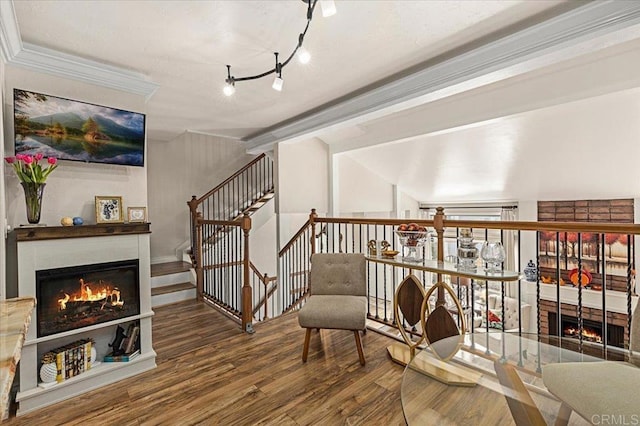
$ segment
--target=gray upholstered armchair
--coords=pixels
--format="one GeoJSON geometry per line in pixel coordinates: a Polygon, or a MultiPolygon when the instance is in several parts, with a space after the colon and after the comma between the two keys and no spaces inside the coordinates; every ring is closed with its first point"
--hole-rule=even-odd
{"type": "Polygon", "coordinates": [[[367,298],[366,297],[366,275],[365,257],[361,254],[337,254],[313,254],[311,260],[310,283],[310,295],[305,305],[300,309],[298,317],[300,326],[306,329],[302,360],[306,363],[309,347],[311,329],[339,329],[350,330],[354,332],[360,363],[364,366],[365,360],[359,332],[365,328],[367,298]]]}

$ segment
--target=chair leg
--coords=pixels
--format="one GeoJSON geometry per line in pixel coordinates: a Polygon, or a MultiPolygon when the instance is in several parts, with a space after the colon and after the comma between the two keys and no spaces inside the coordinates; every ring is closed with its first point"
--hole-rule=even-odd
{"type": "Polygon", "coordinates": [[[569,420],[572,413],[572,408],[565,403],[563,402],[561,405],[557,418],[555,422],[555,426],[565,426],[567,425],[569,420]]]}
{"type": "Polygon", "coordinates": [[[304,344],[302,357],[302,361],[305,362],[307,361],[310,339],[311,332],[311,328],[307,328],[306,331],[304,344]]]}
{"type": "Polygon", "coordinates": [[[356,344],[359,356],[360,364],[364,366],[365,364],[365,358],[364,356],[362,344],[358,330],[354,330],[354,334],[356,342],[356,344]]]}

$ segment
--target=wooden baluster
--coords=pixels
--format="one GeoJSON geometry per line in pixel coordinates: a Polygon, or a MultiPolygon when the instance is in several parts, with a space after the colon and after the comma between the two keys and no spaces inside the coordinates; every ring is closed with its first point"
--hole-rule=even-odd
{"type": "Polygon", "coordinates": [[[269,291],[268,285],[270,281],[267,273],[264,273],[263,281],[264,287],[264,320],[266,320],[268,316],[268,312],[267,307],[268,303],[267,303],[269,295],[268,293],[269,291]]]}
{"type": "Polygon", "coordinates": [[[242,330],[248,333],[254,333],[254,330],[252,326],[252,289],[250,283],[250,271],[249,248],[249,235],[251,227],[251,219],[246,212],[242,219],[241,225],[244,235],[244,254],[243,265],[244,275],[243,280],[244,284],[242,290],[242,330]]]}
{"type": "MultiPolygon", "coordinates": [[[[445,216],[443,207],[436,207],[436,213],[434,217],[434,226],[437,236],[437,262],[444,262],[444,220],[445,216]]],[[[437,292],[437,296],[436,307],[441,306],[445,304],[445,293],[444,288],[440,287],[437,292]]],[[[437,277],[437,281],[438,283],[442,282],[442,274],[438,272],[437,277]]]]}
{"type": "Polygon", "coordinates": [[[189,201],[187,203],[189,207],[191,216],[191,223],[190,236],[191,242],[191,256],[192,262],[196,262],[196,250],[200,250],[199,249],[196,243],[196,227],[197,215],[198,201],[196,196],[192,194],[192,199],[189,201]]]}

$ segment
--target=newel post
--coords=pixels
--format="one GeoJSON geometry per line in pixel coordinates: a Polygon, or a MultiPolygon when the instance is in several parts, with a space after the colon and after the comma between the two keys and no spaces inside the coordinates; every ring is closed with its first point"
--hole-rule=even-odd
{"type": "Polygon", "coordinates": [[[196,227],[197,213],[198,201],[196,196],[192,194],[192,199],[187,202],[190,210],[191,226],[190,233],[191,251],[192,259],[195,263],[196,249],[196,227]]]}
{"type": "Polygon", "coordinates": [[[316,251],[316,223],[315,221],[317,217],[316,209],[315,208],[310,211],[309,220],[311,227],[311,254],[314,254],[316,251]]]}
{"type": "Polygon", "coordinates": [[[200,212],[196,212],[194,217],[195,233],[195,251],[192,246],[192,254],[194,257],[196,276],[197,294],[197,298],[200,302],[203,300],[204,286],[204,274],[202,254],[202,246],[203,242],[202,231],[202,215],[200,212]]]}
{"type": "Polygon", "coordinates": [[[265,292],[264,303],[264,319],[268,319],[268,302],[267,304],[268,298],[268,285],[270,281],[267,273],[264,273],[264,275],[262,281],[264,285],[265,292]]]}
{"type": "Polygon", "coordinates": [[[254,333],[254,330],[252,326],[253,312],[252,305],[252,290],[250,280],[250,269],[249,246],[249,237],[251,226],[251,218],[246,212],[241,220],[241,226],[244,235],[243,252],[243,277],[242,298],[242,330],[248,333],[254,333]]]}
{"type": "MultiPolygon", "coordinates": [[[[436,232],[437,238],[437,262],[444,262],[444,222],[445,216],[443,207],[436,207],[436,213],[434,217],[434,227],[436,232]]],[[[437,291],[437,296],[436,307],[440,306],[445,304],[445,293],[443,287],[439,287],[437,291]]],[[[437,276],[437,281],[438,283],[442,282],[442,274],[438,273],[437,276]]]]}

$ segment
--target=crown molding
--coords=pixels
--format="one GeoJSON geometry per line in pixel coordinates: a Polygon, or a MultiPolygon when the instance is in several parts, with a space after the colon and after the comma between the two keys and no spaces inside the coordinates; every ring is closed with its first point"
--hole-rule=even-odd
{"type": "Polygon", "coordinates": [[[398,79],[310,114],[250,136],[244,139],[249,152],[257,153],[272,149],[273,144],[287,140],[298,140],[315,136],[323,129],[355,124],[391,113],[396,112],[521,74],[579,55],[640,36],[640,2],[626,2],[610,0],[591,2],[565,13],[457,56],[398,79]],[[587,42],[598,38],[597,46],[587,42]],[[626,29],[632,30],[622,34],[626,29]]]}
{"type": "Polygon", "coordinates": [[[12,1],[0,1],[0,55],[3,61],[7,63],[15,57],[22,49],[22,42],[12,1]]]}
{"type": "Polygon", "coordinates": [[[8,64],[23,68],[113,89],[144,96],[147,101],[155,92],[159,88],[159,84],[148,80],[144,74],[109,65],[36,45],[22,42],[12,0],[1,0],[0,5],[0,53],[4,61],[8,64]]]}

